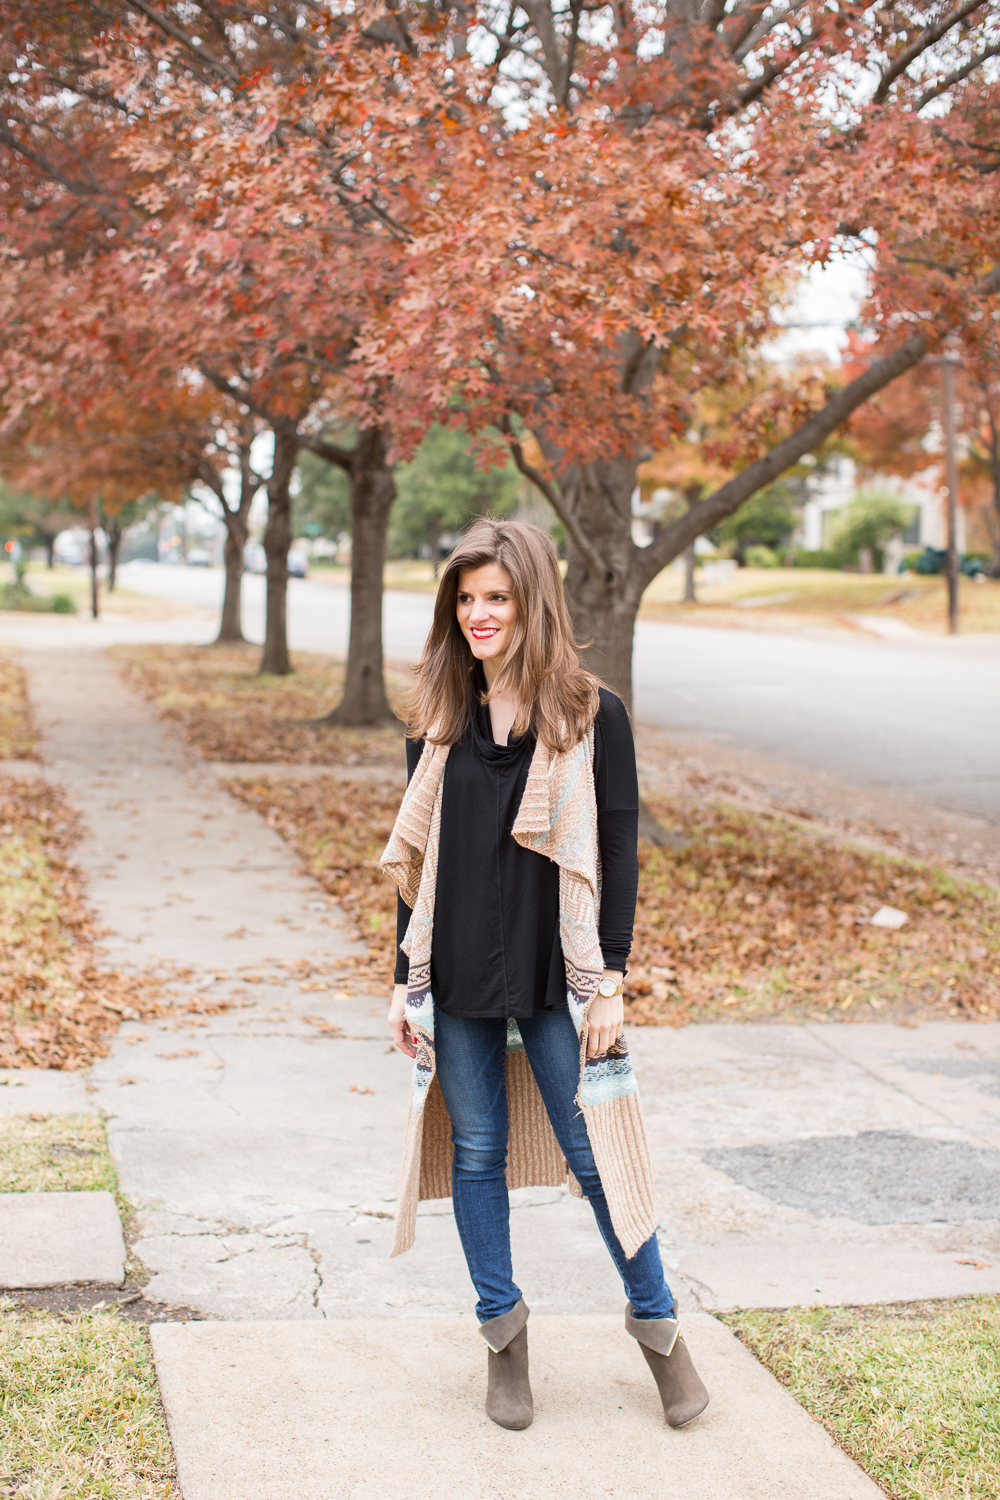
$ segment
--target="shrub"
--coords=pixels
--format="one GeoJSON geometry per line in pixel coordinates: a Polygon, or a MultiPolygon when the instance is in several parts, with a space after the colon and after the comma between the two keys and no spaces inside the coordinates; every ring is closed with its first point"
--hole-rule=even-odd
{"type": "Polygon", "coordinates": [[[780,566],[779,560],[775,552],[769,547],[762,545],[750,545],[745,550],[745,561],[747,566],[761,568],[772,568],[780,566]]]}
{"type": "Polygon", "coordinates": [[[873,488],[859,490],[850,502],[836,517],[830,539],[832,549],[842,557],[843,561],[855,560],[862,551],[870,552],[875,571],[882,571],[882,550],[885,542],[904,530],[910,518],[911,508],[904,505],[890,492],[873,488]]]}
{"type": "Polygon", "coordinates": [[[788,550],[785,559],[785,565],[800,568],[830,569],[835,570],[840,568],[840,560],[837,554],[828,550],[819,550],[811,551],[797,548],[788,550]]]}

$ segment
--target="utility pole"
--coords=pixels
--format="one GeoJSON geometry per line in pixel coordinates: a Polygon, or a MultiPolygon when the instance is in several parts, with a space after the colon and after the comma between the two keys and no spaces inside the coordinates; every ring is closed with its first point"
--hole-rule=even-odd
{"type": "Polygon", "coordinates": [[[955,383],[954,376],[956,361],[946,357],[943,364],[943,372],[947,465],[947,575],[948,597],[948,626],[950,634],[957,634],[959,627],[958,592],[959,568],[957,542],[958,469],[955,418],[955,383]]]}
{"type": "Polygon", "coordinates": [[[90,559],[91,571],[91,596],[92,618],[97,621],[99,610],[98,563],[97,540],[97,530],[99,523],[99,517],[97,499],[92,495],[89,502],[90,559]]]}
{"type": "Polygon", "coordinates": [[[947,557],[946,564],[949,633],[957,634],[959,630],[959,565],[957,545],[958,468],[955,411],[955,370],[961,361],[948,354],[928,359],[928,363],[939,364],[942,370],[943,386],[944,425],[946,448],[947,557]]]}

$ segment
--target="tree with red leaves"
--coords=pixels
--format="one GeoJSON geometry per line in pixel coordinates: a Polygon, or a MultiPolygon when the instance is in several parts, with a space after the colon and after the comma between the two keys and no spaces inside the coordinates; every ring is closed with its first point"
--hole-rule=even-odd
{"type": "Polygon", "coordinates": [[[488,145],[470,129],[461,165],[449,173],[401,284],[390,325],[376,327],[364,349],[372,369],[420,404],[419,425],[461,404],[470,423],[507,422],[514,458],[564,520],[568,538],[567,590],[592,667],[630,701],[632,628],[643,590],[660,569],[757,491],[827,440],[849,416],[959,329],[996,327],[1000,273],[994,256],[1000,222],[996,153],[987,123],[1000,91],[982,81],[982,65],[999,47],[996,13],[972,3],[919,10],[695,5],[640,18],[626,7],[607,11],[608,31],[588,34],[582,13],[526,4],[511,11],[511,29],[493,28],[498,65],[516,55],[546,93],[548,107],[515,132],[497,129],[488,145]],[[875,335],[868,364],[835,390],[776,379],[767,400],[756,395],[757,356],[790,273],[850,251],[868,255],[874,269],[867,321],[875,335]],[[737,445],[720,456],[736,472],[640,549],[631,538],[631,499],[640,462],[689,425],[699,393],[713,387],[743,394],[737,445]],[[530,428],[548,460],[545,472],[526,462],[518,432],[530,428]],[[434,347],[436,382],[427,381],[419,351],[434,347]]]}
{"type": "Polygon", "coordinates": [[[370,7],[345,15],[323,7],[118,2],[110,9],[80,5],[70,20],[86,38],[24,37],[7,138],[18,174],[46,183],[49,221],[76,215],[78,202],[127,203],[113,223],[121,274],[166,297],[196,333],[188,361],[276,428],[283,470],[298,443],[347,468],[355,460],[316,432],[324,410],[354,419],[388,467],[390,433],[403,452],[432,419],[505,429],[516,461],[558,510],[569,536],[568,593],[593,666],[629,701],[632,628],[644,586],[679,552],[831,435],[861,404],[915,364],[954,328],[992,319],[1000,274],[994,263],[998,206],[989,121],[997,90],[983,82],[983,63],[998,52],[995,14],[983,3],[889,7],[694,3],[638,12],[625,5],[560,9],[540,1],[511,8],[370,7]],[[761,398],[759,348],[773,330],[771,312],[800,270],[853,248],[875,261],[869,321],[877,336],[870,365],[836,392],[781,379],[761,398]],[[747,393],[735,442],[721,458],[739,470],[641,549],[630,538],[636,466],[666,438],[684,431],[700,395],[715,387],[747,393]],[[91,123],[98,117],[109,141],[93,156],[127,172],[114,191],[57,165],[40,110],[71,87],[91,123]],[[521,435],[528,428],[542,445],[548,472],[526,462],[521,435]]]}

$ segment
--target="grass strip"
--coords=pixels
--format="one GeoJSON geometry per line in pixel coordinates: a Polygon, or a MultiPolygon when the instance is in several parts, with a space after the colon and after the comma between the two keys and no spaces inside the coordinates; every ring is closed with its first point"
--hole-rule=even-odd
{"type": "MultiPolygon", "coordinates": [[[[317,722],[339,702],[343,686],[343,663],[317,654],[294,654],[294,672],[285,677],[259,674],[260,647],[249,645],[211,647],[164,646],[118,647],[114,651],[128,683],[151,703],[161,718],[176,726],[190,745],[207,759],[238,762],[357,765],[403,763],[403,727],[394,725],[373,729],[337,728],[317,722]]],[[[404,684],[388,673],[388,688],[398,694],[404,684]]]]}
{"type": "Polygon", "coordinates": [[[0,1068],[27,1067],[78,1068],[107,1053],[106,1037],[124,1020],[163,1014],[162,987],[149,975],[121,973],[101,967],[96,945],[101,934],[83,900],[83,877],[70,858],[79,832],[78,820],[58,788],[45,781],[0,777],[0,1068]]]}
{"type": "Polygon", "coordinates": [[[724,1315],[723,1320],[893,1500],[995,1500],[1000,1493],[1000,1296],[866,1308],[819,1308],[740,1312],[724,1315]]]}
{"type": "Polygon", "coordinates": [[[1000,1013],[1000,891],[917,860],[871,850],[832,833],[718,799],[695,804],[652,799],[650,805],[661,821],[683,833],[688,847],[678,850],[640,847],[640,882],[632,965],[633,1020],[808,1018],[847,1020],[952,1017],[992,1020],[1000,1013]],[[871,926],[870,919],[882,905],[904,911],[909,919],[899,931],[871,926]]]}
{"type": "MultiPolygon", "coordinates": [[[[100,1116],[88,1115],[11,1114],[0,1115],[0,1192],[85,1191],[118,1191],[117,1174],[108,1147],[105,1125],[100,1116]]],[[[8,1085],[9,1103],[16,1105],[17,1093],[8,1085]]]]}
{"type": "Polygon", "coordinates": [[[0,1300],[0,1493],[17,1500],[161,1500],[178,1496],[171,1448],[158,1391],[146,1329],[110,1309],[98,1308],[84,1314],[64,1317],[14,1310],[9,1301],[0,1300]]]}
{"type": "Polygon", "coordinates": [[[19,663],[0,655],[0,760],[38,760],[35,731],[28,697],[25,673],[19,663]]]}
{"type": "MultiPolygon", "coordinates": [[[[1000,1012],[1000,893],[930,866],[860,848],[785,819],[715,801],[697,806],[652,802],[655,813],[689,840],[686,849],[640,849],[640,882],[633,954],[626,986],[631,1023],[680,1025],[693,1020],[885,1019],[948,1015],[987,1019],[1000,1012]],[[883,903],[908,911],[910,920],[899,932],[872,927],[867,920],[883,903]]],[[[368,946],[367,970],[373,982],[387,985],[395,957],[395,889],[377,867],[398,808],[399,789],[319,777],[308,782],[230,781],[229,791],[256,810],[297,849],[310,873],[346,907],[368,946]]]]}

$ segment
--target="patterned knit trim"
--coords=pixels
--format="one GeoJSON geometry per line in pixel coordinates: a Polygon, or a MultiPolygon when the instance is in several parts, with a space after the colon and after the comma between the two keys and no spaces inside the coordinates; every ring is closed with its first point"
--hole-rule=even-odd
{"type": "MultiPolygon", "coordinates": [[[[512,835],[523,845],[553,860],[560,867],[560,938],[567,972],[567,1004],[581,1045],[578,1098],[616,1231],[628,1256],[633,1256],[655,1230],[652,1173],[635,1078],[625,1042],[620,1040],[606,1058],[586,1059],[587,1016],[604,968],[598,933],[600,867],[592,733],[563,755],[536,744],[512,835]]],[[[426,743],[380,863],[396,882],[413,915],[402,945],[410,960],[406,1009],[417,1047],[406,1135],[393,1256],[412,1245],[418,1200],[449,1196],[452,1152],[449,1119],[436,1076],[433,998],[429,984],[444,775],[449,748],[426,743]]],[[[510,1118],[507,1182],[510,1187],[569,1184],[580,1193],[555,1140],[515,1022],[508,1025],[507,1089],[510,1118]]]]}

